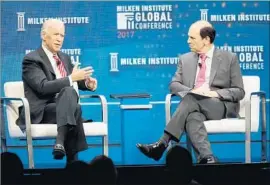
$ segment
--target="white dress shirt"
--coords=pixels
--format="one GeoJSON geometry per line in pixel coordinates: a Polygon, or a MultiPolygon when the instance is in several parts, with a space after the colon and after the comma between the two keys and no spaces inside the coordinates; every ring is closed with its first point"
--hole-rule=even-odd
{"type": "MultiPolygon", "coordinates": [[[[210,76],[211,68],[213,56],[214,49],[214,47],[215,49],[214,44],[211,49],[206,53],[205,53],[207,57],[205,62],[206,64],[206,66],[205,81],[201,87],[201,88],[205,88],[206,90],[210,90],[210,84],[209,86],[210,76]]],[[[197,68],[196,77],[195,79],[197,79],[197,78],[200,68],[199,64],[201,63],[201,58],[199,57],[197,68]]],[[[196,80],[195,81],[196,83],[196,80]]]]}

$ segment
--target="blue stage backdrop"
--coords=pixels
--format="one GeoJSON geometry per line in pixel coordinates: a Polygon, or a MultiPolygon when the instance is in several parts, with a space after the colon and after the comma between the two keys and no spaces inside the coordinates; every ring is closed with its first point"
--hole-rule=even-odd
{"type": "MultiPolygon", "coordinates": [[[[40,28],[45,19],[56,18],[63,20],[66,26],[66,35],[62,51],[70,55],[73,62],[80,62],[82,67],[92,65],[95,71],[94,76],[98,79],[99,85],[96,93],[105,95],[109,103],[109,141],[110,145],[109,154],[117,164],[164,164],[164,156],[160,162],[155,162],[145,157],[134,147],[137,142],[147,143],[156,141],[162,133],[165,123],[165,97],[168,92],[168,85],[176,69],[179,55],[189,51],[187,43],[187,34],[189,26],[195,21],[201,19],[210,21],[217,30],[216,47],[232,51],[238,55],[243,75],[259,75],[261,80],[261,90],[266,91],[269,98],[269,1],[262,2],[240,1],[206,1],[100,1],[81,1],[77,2],[45,1],[13,2],[3,1],[1,8],[1,93],[3,93],[3,84],[8,81],[21,81],[21,65],[24,55],[40,46],[40,28]],[[146,102],[139,102],[152,104],[152,109],[139,111],[127,111],[121,116],[118,100],[110,99],[110,94],[118,93],[149,93],[152,97],[146,102]],[[126,137],[121,142],[121,133],[126,137]],[[126,153],[124,162],[123,159],[122,153],[126,153]]],[[[240,142],[231,144],[213,144],[213,151],[221,161],[244,161],[244,143],[240,142]]],[[[37,167],[56,166],[64,166],[64,161],[54,161],[51,154],[54,141],[39,141],[34,141],[35,145],[46,144],[48,148],[36,148],[34,154],[37,167]]],[[[96,144],[80,154],[80,159],[88,161],[101,152],[101,148],[99,144],[100,139],[89,139],[88,141],[96,144]]],[[[83,107],[83,115],[88,118],[98,119],[100,108],[95,103],[83,107]]],[[[210,135],[210,141],[244,140],[244,135],[210,135]]],[[[258,162],[260,155],[260,143],[252,143],[252,159],[258,162]]],[[[27,167],[26,149],[11,149],[18,153],[27,167]]],[[[8,138],[8,143],[15,146],[24,144],[24,141],[8,138]]],[[[254,134],[255,139],[259,139],[261,134],[254,134]]]]}

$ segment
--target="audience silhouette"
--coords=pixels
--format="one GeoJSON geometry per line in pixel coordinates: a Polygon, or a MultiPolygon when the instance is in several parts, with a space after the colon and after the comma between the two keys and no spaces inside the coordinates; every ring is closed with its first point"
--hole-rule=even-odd
{"type": "Polygon", "coordinates": [[[104,155],[98,155],[100,156],[96,156],[89,164],[90,169],[89,174],[91,178],[91,182],[94,184],[116,184],[117,182],[117,171],[112,159],[104,155]]]}
{"type": "Polygon", "coordinates": [[[168,183],[175,184],[181,184],[193,185],[198,184],[197,182],[193,180],[193,170],[192,172],[193,166],[192,157],[189,151],[186,149],[178,145],[174,146],[168,150],[166,157],[166,166],[168,170],[168,178],[167,178],[170,182],[168,183]]]}
{"type": "Polygon", "coordinates": [[[88,181],[91,181],[91,179],[88,179],[89,171],[89,166],[86,162],[78,160],[68,164],[65,169],[65,171],[64,173],[66,177],[62,178],[67,180],[66,184],[88,184],[88,181]]]}
{"type": "MultiPolygon", "coordinates": [[[[94,184],[117,184],[117,171],[112,159],[104,155],[99,155],[94,158],[88,163],[79,160],[68,163],[64,169],[55,173],[48,172],[44,174],[40,174],[40,180],[39,184],[89,184],[87,185],[94,184]]],[[[34,176],[24,176],[24,171],[23,164],[19,157],[14,153],[9,152],[1,153],[1,184],[25,184],[31,183],[30,180],[31,178],[37,180],[34,176]]]]}
{"type": "Polygon", "coordinates": [[[23,178],[23,166],[22,162],[18,156],[17,154],[9,152],[3,152],[5,153],[1,153],[1,184],[22,184],[23,178]]]}
{"type": "MultiPolygon", "coordinates": [[[[195,171],[192,162],[192,157],[188,150],[180,146],[177,145],[170,148],[167,153],[165,161],[166,163],[165,167],[166,169],[165,173],[163,168],[156,167],[153,173],[153,168],[149,169],[145,166],[143,172],[144,173],[136,174],[136,170],[128,169],[122,170],[118,168],[121,178],[118,179],[118,172],[111,158],[104,155],[95,156],[89,163],[80,160],[69,163],[62,169],[51,169],[41,170],[40,173],[33,174],[29,171],[23,169],[23,164],[17,154],[9,152],[1,153],[1,184],[5,184],[9,185],[20,184],[46,185],[53,184],[73,185],[85,184],[89,185],[110,184],[150,184],[163,184],[170,185],[174,184],[181,185],[201,185],[193,179],[195,178],[205,185],[206,184],[222,184],[241,183],[242,181],[250,185],[257,184],[257,180],[261,178],[259,184],[267,184],[264,182],[268,182],[269,176],[266,175],[269,171],[262,175],[261,171],[254,170],[251,176],[245,177],[250,179],[244,181],[243,176],[241,176],[237,173],[232,173],[224,168],[221,175],[220,173],[221,168],[215,172],[216,168],[209,169],[205,171],[200,171],[200,174],[195,171]],[[211,179],[203,175],[208,172],[214,173],[218,177],[212,176],[211,179]]],[[[233,169],[231,166],[229,169],[233,169]]]]}

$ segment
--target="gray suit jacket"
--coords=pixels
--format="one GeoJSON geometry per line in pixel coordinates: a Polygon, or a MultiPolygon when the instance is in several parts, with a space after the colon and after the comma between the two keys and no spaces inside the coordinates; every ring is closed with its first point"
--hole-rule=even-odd
{"type": "MultiPolygon", "coordinates": [[[[245,94],[243,85],[243,81],[240,68],[236,54],[226,51],[220,50],[215,48],[213,55],[213,57],[210,74],[210,80],[209,84],[212,91],[216,91],[220,96],[226,107],[226,117],[238,117],[239,109],[239,101],[244,98],[245,94]]],[[[198,54],[193,52],[189,52],[181,56],[180,57],[176,72],[170,84],[170,92],[179,96],[179,92],[188,91],[194,87],[195,81],[198,62],[198,54]]]]}

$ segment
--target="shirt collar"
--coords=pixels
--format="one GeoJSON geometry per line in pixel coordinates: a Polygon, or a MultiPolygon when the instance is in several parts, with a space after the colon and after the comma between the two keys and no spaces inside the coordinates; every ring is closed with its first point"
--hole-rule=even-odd
{"type": "Polygon", "coordinates": [[[208,58],[212,58],[213,56],[215,46],[213,45],[209,51],[205,54],[208,58]]]}
{"type": "Polygon", "coordinates": [[[49,58],[53,58],[53,53],[47,49],[43,44],[42,47],[44,51],[48,57],[49,58]]]}

